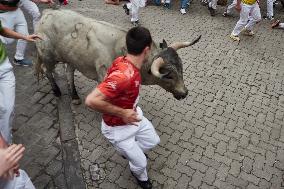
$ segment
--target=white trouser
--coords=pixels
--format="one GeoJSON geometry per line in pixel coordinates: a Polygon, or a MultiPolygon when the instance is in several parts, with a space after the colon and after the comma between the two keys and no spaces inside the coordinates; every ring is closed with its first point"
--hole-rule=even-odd
{"type": "Polygon", "coordinates": [[[233,9],[235,9],[236,4],[237,6],[237,0],[233,0],[232,4],[231,4],[227,7],[226,11],[229,15],[231,13],[233,9]]]}
{"type": "Polygon", "coordinates": [[[267,0],[267,17],[271,18],[272,17],[274,16],[273,10],[273,6],[274,0],[267,0]]]}
{"type": "Polygon", "coordinates": [[[208,6],[216,10],[217,8],[217,0],[210,0],[208,5],[210,5],[208,6]]]}
{"type": "MultiPolygon", "coordinates": [[[[28,32],[27,23],[24,16],[23,12],[18,8],[17,10],[13,11],[9,11],[4,13],[0,13],[0,19],[2,23],[2,26],[8,28],[24,35],[28,35],[28,32]]],[[[26,49],[27,43],[25,40],[18,40],[15,57],[17,60],[21,60],[24,59],[24,53],[26,49]]],[[[3,43],[8,44],[12,43],[14,40],[15,39],[8,38],[4,38],[3,43]]]]}
{"type": "Polygon", "coordinates": [[[255,24],[261,20],[261,15],[258,3],[252,4],[254,5],[249,5],[241,3],[241,7],[240,18],[235,27],[232,33],[234,35],[239,35],[242,29],[245,28],[249,30],[252,30],[255,24]]]}
{"type": "Polygon", "coordinates": [[[12,141],[11,133],[12,123],[14,116],[15,91],[15,77],[13,72],[13,68],[11,64],[8,59],[7,57],[4,62],[0,65],[0,131],[2,136],[9,145],[12,141]]]}
{"type": "Polygon", "coordinates": [[[138,106],[137,111],[140,117],[142,117],[142,121],[138,123],[138,126],[133,125],[129,125],[112,127],[106,125],[104,121],[102,121],[102,128],[101,126],[102,133],[113,145],[118,152],[129,160],[130,169],[133,173],[139,180],[144,181],[148,180],[148,177],[146,168],[147,164],[147,160],[144,153],[156,146],[160,141],[160,139],[151,123],[148,119],[144,117],[142,111],[138,106]]]}
{"type": "Polygon", "coordinates": [[[33,24],[33,28],[34,30],[36,26],[40,19],[41,14],[40,13],[39,9],[35,3],[30,0],[21,0],[19,6],[22,10],[26,11],[28,14],[32,16],[33,24]]]}
{"type": "Polygon", "coordinates": [[[131,15],[131,22],[134,22],[139,20],[139,8],[145,7],[146,1],[144,0],[130,0],[130,3],[127,3],[127,7],[130,11],[131,15]]]}
{"type": "Polygon", "coordinates": [[[279,23],[279,26],[277,27],[284,29],[284,23],[279,23]]]}
{"type": "Polygon", "coordinates": [[[15,177],[11,180],[1,180],[0,178],[0,188],[3,189],[35,189],[35,188],[29,177],[25,171],[20,169],[19,172],[20,173],[18,177],[15,177]]]}

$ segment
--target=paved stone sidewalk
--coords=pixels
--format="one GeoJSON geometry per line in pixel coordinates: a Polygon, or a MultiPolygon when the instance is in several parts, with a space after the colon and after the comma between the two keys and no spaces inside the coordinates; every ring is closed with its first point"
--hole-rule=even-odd
{"type": "MultiPolygon", "coordinates": [[[[219,14],[214,19],[210,17],[207,9],[194,1],[187,15],[179,15],[177,2],[171,10],[166,10],[161,7],[149,6],[141,11],[141,23],[150,29],[154,37],[158,42],[165,38],[169,43],[178,40],[190,40],[202,33],[202,38],[200,42],[191,48],[183,49],[178,52],[184,63],[184,78],[189,91],[188,97],[182,101],[178,101],[158,86],[143,86],[140,104],[146,117],[152,121],[161,138],[161,144],[150,152],[148,166],[150,176],[154,183],[155,188],[179,188],[226,188],[266,188],[277,189],[284,188],[283,178],[284,164],[284,96],[283,87],[284,71],[283,42],[284,32],[280,30],[270,30],[268,22],[264,20],[256,30],[257,35],[252,38],[242,36],[240,44],[230,42],[228,36],[237,21],[237,16],[229,18],[224,18],[219,14]]],[[[54,97],[46,80],[37,83],[31,68],[15,67],[15,73],[17,81],[16,116],[14,131],[14,139],[16,143],[23,143],[27,148],[26,155],[22,162],[22,166],[32,178],[37,188],[67,188],[65,180],[62,156],[62,146],[59,136],[59,125],[57,101],[54,97]]],[[[83,105],[72,107],[76,124],[76,131],[81,157],[81,165],[88,188],[100,188],[104,189],[119,188],[139,188],[130,173],[128,163],[119,156],[101,134],[100,129],[100,114],[90,111],[83,105]]],[[[125,16],[121,7],[106,5],[101,1],[86,0],[80,1],[72,0],[70,4],[66,7],[80,12],[88,16],[120,25],[126,28],[130,28],[129,18],[125,16]]],[[[87,79],[79,73],[76,73],[76,84],[80,95],[82,99],[96,86],[96,82],[87,79]]],[[[275,11],[277,16],[282,12],[280,16],[284,21],[283,11],[278,6],[275,11]]],[[[222,9],[217,11],[222,14],[222,9]]],[[[27,54],[32,54],[33,49],[27,54]]]]}
{"type": "Polygon", "coordinates": [[[57,117],[57,102],[52,93],[51,88],[47,82],[48,81],[42,81],[38,84],[33,73],[33,68],[15,67],[16,83],[16,117],[14,127],[14,133],[13,135],[15,143],[22,143],[26,148],[25,155],[21,163],[21,168],[27,171],[37,188],[53,188],[56,186],[59,188],[65,188],[63,172],[61,147],[59,136],[59,127],[57,117]]]}
{"type": "MultiPolygon", "coordinates": [[[[250,38],[242,35],[240,44],[231,42],[228,37],[237,21],[237,15],[229,18],[223,18],[221,14],[223,10],[218,9],[218,14],[215,18],[210,17],[207,8],[200,5],[199,1],[194,1],[187,14],[183,16],[179,14],[177,2],[171,10],[166,10],[161,7],[151,6],[147,7],[141,11],[141,23],[150,29],[155,39],[160,42],[164,37],[169,43],[178,40],[190,40],[202,33],[202,38],[200,42],[191,48],[183,49],[178,52],[184,63],[184,78],[189,91],[188,97],[182,101],[178,101],[158,86],[143,86],[140,103],[146,117],[152,121],[161,138],[161,144],[149,153],[148,169],[150,178],[154,181],[154,188],[179,188],[199,188],[203,189],[216,188],[246,188],[251,189],[258,188],[262,189],[266,188],[277,189],[284,188],[283,178],[284,164],[284,98],[283,87],[284,71],[283,42],[284,32],[280,30],[270,30],[268,21],[263,21],[256,29],[256,37],[250,38]]],[[[130,173],[128,163],[118,155],[110,144],[105,140],[100,131],[100,122],[101,118],[98,113],[90,111],[83,105],[73,107],[76,123],[78,140],[84,174],[88,188],[100,188],[104,189],[121,188],[138,188],[130,173]]],[[[73,0],[68,8],[78,11],[88,16],[120,25],[126,28],[130,28],[129,18],[125,16],[121,6],[105,5],[103,1],[95,1],[91,0],[77,1],[73,0]]],[[[76,83],[80,95],[83,99],[98,83],[89,80],[77,72],[76,83]]],[[[284,19],[283,10],[276,6],[276,15],[284,19]]]]}

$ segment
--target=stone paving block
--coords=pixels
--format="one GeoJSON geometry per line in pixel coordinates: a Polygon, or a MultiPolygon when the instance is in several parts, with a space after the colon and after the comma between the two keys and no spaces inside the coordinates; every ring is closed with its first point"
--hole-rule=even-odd
{"type": "Polygon", "coordinates": [[[213,185],[214,182],[216,177],[217,171],[217,170],[210,167],[209,167],[205,174],[205,175],[202,180],[204,181],[202,182],[205,182],[209,185],[213,185]]]}
{"type": "Polygon", "coordinates": [[[176,188],[177,184],[177,182],[171,178],[169,178],[164,184],[164,188],[167,189],[176,188]]]}
{"type": "Polygon", "coordinates": [[[259,185],[258,184],[260,180],[259,178],[252,174],[248,174],[244,172],[242,172],[241,171],[240,176],[243,180],[246,180],[255,184],[255,185],[259,185]]]}
{"type": "Polygon", "coordinates": [[[241,170],[242,165],[239,161],[233,160],[232,164],[231,162],[231,167],[229,171],[229,173],[236,177],[238,177],[239,174],[241,170]]]}
{"type": "Polygon", "coordinates": [[[201,138],[201,136],[202,136],[205,129],[203,127],[199,126],[195,128],[194,131],[194,136],[197,138],[201,138]]]}
{"type": "Polygon", "coordinates": [[[192,178],[191,182],[188,184],[191,186],[195,188],[196,188],[200,187],[202,183],[202,179],[204,176],[205,175],[197,170],[193,175],[192,178]]]}
{"type": "Polygon", "coordinates": [[[201,138],[203,140],[211,144],[215,145],[220,141],[218,140],[213,137],[207,136],[209,135],[204,134],[201,138]]]}
{"type": "Polygon", "coordinates": [[[66,182],[64,178],[64,176],[62,172],[61,174],[60,174],[54,179],[55,187],[58,188],[63,189],[67,189],[66,182]]]}
{"type": "Polygon", "coordinates": [[[235,186],[237,186],[241,188],[247,188],[247,187],[249,184],[249,182],[245,180],[238,177],[235,177],[231,175],[228,175],[227,179],[226,181],[231,184],[235,186]]]}
{"type": "Polygon", "coordinates": [[[175,181],[179,181],[177,180],[181,177],[181,173],[177,171],[179,170],[174,170],[167,168],[169,167],[165,167],[160,171],[165,174],[165,176],[173,178],[175,181]]]}
{"type": "Polygon", "coordinates": [[[195,170],[190,167],[186,165],[184,165],[180,163],[176,164],[178,165],[175,165],[174,169],[179,171],[179,172],[187,175],[188,176],[192,176],[195,172],[195,170]]]}
{"type": "Polygon", "coordinates": [[[232,161],[233,160],[225,156],[221,155],[217,153],[215,153],[213,159],[214,159],[219,162],[222,163],[226,164],[227,166],[231,166],[230,165],[232,161]]]}
{"type": "Polygon", "coordinates": [[[267,189],[271,187],[271,183],[265,180],[266,179],[261,179],[259,185],[260,188],[267,189]]]}
{"type": "Polygon", "coordinates": [[[217,178],[223,181],[225,181],[227,176],[228,176],[228,172],[230,168],[224,164],[220,164],[222,165],[218,168],[217,178]]]}
{"type": "Polygon", "coordinates": [[[187,165],[191,167],[192,169],[197,170],[203,173],[205,173],[208,168],[207,166],[201,163],[195,161],[191,159],[187,162],[187,165]]]}
{"type": "Polygon", "coordinates": [[[41,171],[41,165],[37,163],[33,162],[29,163],[25,168],[26,173],[27,172],[29,176],[32,180],[36,178],[38,175],[39,177],[39,175],[41,171]]]}
{"type": "Polygon", "coordinates": [[[16,117],[14,121],[14,123],[12,129],[14,132],[16,131],[23,125],[27,122],[28,118],[28,117],[21,115],[16,115],[16,117]]]}
{"type": "Polygon", "coordinates": [[[45,170],[48,175],[57,175],[58,172],[62,170],[62,162],[55,159],[53,161],[49,163],[48,167],[45,169],[47,170],[45,170]]]}
{"type": "Polygon", "coordinates": [[[188,184],[190,180],[190,179],[187,175],[183,174],[182,175],[179,179],[177,183],[177,186],[176,187],[180,189],[187,189],[188,188],[188,184]]]}
{"type": "Polygon", "coordinates": [[[258,189],[260,188],[254,185],[255,184],[250,183],[247,188],[248,189],[258,189]]]}
{"type": "Polygon", "coordinates": [[[191,142],[196,145],[202,147],[200,148],[205,148],[208,144],[209,143],[203,140],[199,139],[198,139],[194,137],[192,137],[191,142]]]}
{"type": "Polygon", "coordinates": [[[209,123],[210,124],[207,124],[205,132],[204,130],[204,134],[205,134],[209,136],[212,138],[211,136],[212,136],[213,133],[216,132],[216,126],[209,123]]]}
{"type": "Polygon", "coordinates": [[[113,183],[114,182],[119,178],[121,174],[122,166],[118,164],[117,166],[113,168],[109,176],[108,174],[107,177],[109,180],[109,181],[113,183]]]}
{"type": "Polygon", "coordinates": [[[179,158],[179,155],[175,153],[171,153],[168,157],[169,161],[168,159],[168,163],[167,166],[171,168],[172,168],[176,165],[179,158]]]}
{"type": "Polygon", "coordinates": [[[41,175],[34,180],[33,183],[36,188],[47,188],[47,186],[52,179],[51,178],[51,177],[45,174],[43,174],[41,175]]]}
{"type": "Polygon", "coordinates": [[[227,150],[227,143],[226,143],[222,141],[220,141],[217,145],[217,147],[216,152],[222,155],[224,155],[224,154],[227,150]]]}
{"type": "Polygon", "coordinates": [[[40,154],[38,154],[35,160],[35,162],[39,163],[41,165],[45,166],[53,159],[57,156],[60,151],[59,149],[53,146],[49,146],[48,148],[42,150],[40,154]]]}
{"type": "Polygon", "coordinates": [[[236,188],[232,185],[226,182],[224,182],[220,180],[216,180],[214,183],[214,186],[218,187],[216,188],[225,189],[233,189],[236,188]]]}
{"type": "Polygon", "coordinates": [[[216,134],[215,132],[212,136],[218,140],[221,140],[225,142],[227,142],[231,139],[227,136],[222,134],[216,132],[216,134]]]}

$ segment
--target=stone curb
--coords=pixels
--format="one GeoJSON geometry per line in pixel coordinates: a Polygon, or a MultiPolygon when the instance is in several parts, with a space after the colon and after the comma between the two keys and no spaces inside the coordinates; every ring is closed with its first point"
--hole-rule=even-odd
{"type": "Polygon", "coordinates": [[[86,188],[83,177],[81,169],[81,162],[80,155],[78,147],[78,143],[76,139],[74,120],[71,108],[71,99],[68,93],[68,88],[67,79],[64,71],[56,80],[58,85],[62,92],[62,96],[57,100],[58,106],[58,114],[59,122],[60,138],[62,146],[63,157],[64,175],[66,184],[68,189],[84,189],[86,188]]]}

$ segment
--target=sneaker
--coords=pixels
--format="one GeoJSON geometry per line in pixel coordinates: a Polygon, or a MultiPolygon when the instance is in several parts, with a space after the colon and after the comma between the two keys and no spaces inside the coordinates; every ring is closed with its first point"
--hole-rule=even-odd
{"type": "Polygon", "coordinates": [[[140,25],[138,20],[133,22],[132,21],[133,27],[138,27],[140,25]]]}
{"type": "Polygon", "coordinates": [[[130,11],[127,7],[127,5],[125,3],[123,6],[124,12],[125,10],[126,15],[129,15],[130,11]]]}
{"type": "Polygon", "coordinates": [[[131,170],[131,173],[135,178],[139,186],[143,189],[152,189],[152,184],[149,179],[146,181],[142,181],[137,178],[131,170]]]}
{"type": "Polygon", "coordinates": [[[228,17],[229,15],[226,11],[221,15],[224,17],[228,17]]]}
{"type": "MultiPolygon", "coordinates": [[[[149,157],[145,152],[144,154],[147,160],[148,158],[149,160],[149,157]]],[[[121,156],[123,159],[127,159],[125,156],[121,155],[121,156]]]]}
{"type": "Polygon", "coordinates": [[[235,41],[240,41],[240,40],[239,36],[231,34],[230,37],[232,39],[235,41]]]}
{"type": "Polygon", "coordinates": [[[212,17],[216,15],[215,9],[213,9],[213,8],[208,6],[208,11],[209,9],[210,14],[212,17]]]}
{"type": "Polygon", "coordinates": [[[254,36],[255,33],[251,30],[249,30],[245,28],[240,32],[243,33],[245,35],[250,36],[254,36]]]}
{"type": "Polygon", "coordinates": [[[163,6],[168,9],[170,9],[170,3],[164,3],[164,5],[163,6]]]}
{"type": "Polygon", "coordinates": [[[208,2],[206,0],[202,0],[201,3],[203,6],[208,6],[208,2]]]}
{"type": "Polygon", "coordinates": [[[22,66],[31,66],[32,65],[32,61],[28,59],[18,60],[14,58],[13,64],[14,62],[15,65],[22,66]]]}
{"type": "Polygon", "coordinates": [[[278,27],[280,23],[280,20],[276,20],[276,21],[272,23],[271,27],[272,29],[278,27]]]}
{"type": "Polygon", "coordinates": [[[263,16],[263,19],[272,21],[273,19],[274,21],[274,16],[268,17],[270,16],[263,16]]]}
{"type": "Polygon", "coordinates": [[[182,15],[186,14],[186,10],[182,8],[181,10],[180,8],[180,12],[182,15]]]}

